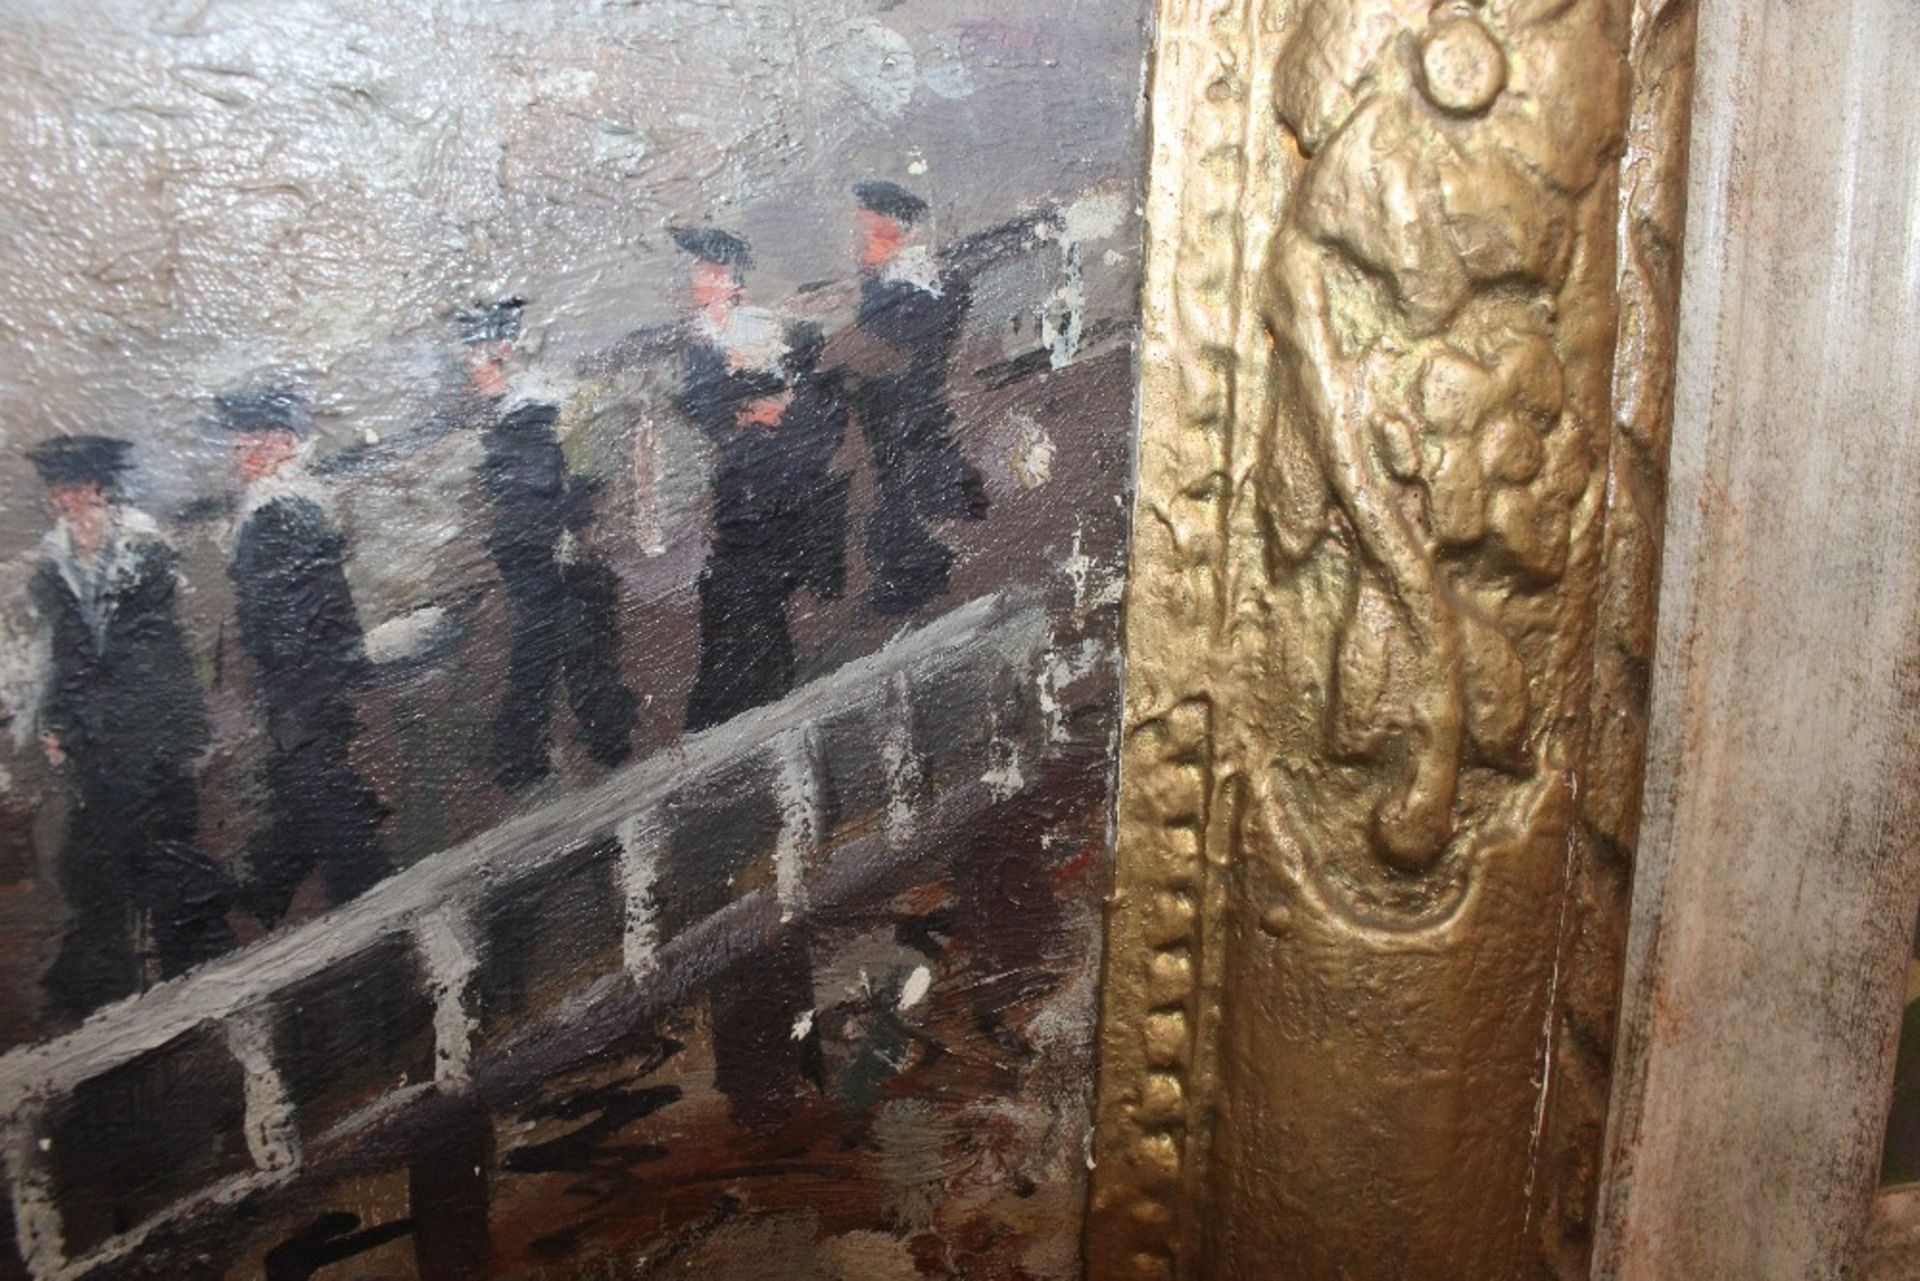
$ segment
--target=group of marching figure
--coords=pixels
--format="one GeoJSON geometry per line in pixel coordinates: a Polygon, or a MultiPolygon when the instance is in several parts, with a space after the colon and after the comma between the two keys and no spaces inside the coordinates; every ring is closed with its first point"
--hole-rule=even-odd
{"type": "MultiPolygon", "coordinates": [[[[392,868],[379,831],[386,808],[351,756],[359,726],[355,695],[374,670],[346,571],[347,547],[306,464],[310,414],[302,396],[268,386],[216,399],[243,492],[229,549],[237,629],[265,730],[268,821],[249,850],[243,883],[198,848],[198,771],[212,741],[211,723],[177,605],[177,555],[155,522],[123,499],[133,444],[104,436],[57,436],[30,449],[53,515],[29,589],[43,659],[35,722],[45,754],[67,781],[69,812],[60,872],[70,923],[45,981],[52,1017],[67,1021],[233,947],[232,909],[274,926],[317,872],[328,903],[339,904],[371,887],[392,868]]],[[[831,341],[815,323],[786,323],[745,301],[751,246],[720,228],[676,229],[675,242],[692,256],[692,316],[672,330],[679,366],[674,403],[712,445],[712,542],[697,588],[702,651],[683,723],[701,730],[787,693],[796,675],[787,603],[801,589],[832,599],[845,589],[850,479],[833,464],[851,422],[857,422],[871,457],[874,492],[863,540],[873,615],[906,616],[946,591],[955,556],[928,522],[986,516],[986,486],[957,446],[944,384],[970,299],[968,273],[914,243],[926,203],[893,183],[857,187],[862,274],[855,322],[831,341]]],[[[553,698],[564,685],[582,750],[599,766],[617,766],[631,753],[639,703],[622,674],[618,575],[585,546],[595,490],[569,476],[554,402],[516,394],[515,355],[525,302],[514,297],[459,314],[470,398],[484,450],[477,480],[487,519],[485,545],[508,607],[507,669],[485,753],[495,783],[517,791],[551,772],[553,698]]]]}

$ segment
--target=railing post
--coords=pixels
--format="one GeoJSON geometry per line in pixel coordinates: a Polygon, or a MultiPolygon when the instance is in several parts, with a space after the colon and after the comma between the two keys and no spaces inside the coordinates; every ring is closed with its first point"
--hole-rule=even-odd
{"type": "MultiPolygon", "coordinates": [[[[1028,781],[1022,743],[1025,731],[1023,709],[1016,705],[1010,717],[1002,700],[996,697],[990,710],[990,732],[987,747],[987,764],[980,778],[996,801],[1006,801],[1027,787],[1028,781]]],[[[1023,656],[1017,659],[1008,655],[1006,666],[1001,670],[1010,685],[1016,686],[1035,677],[1028,669],[1032,664],[1023,656]]]]}
{"type": "Polygon", "coordinates": [[[470,1078],[472,1035],[475,1021],[467,1008],[467,995],[480,961],[470,925],[464,915],[450,910],[423,917],[414,938],[427,970],[434,1003],[435,1081],[444,1085],[464,1085],[470,1078]]]}
{"type": "Polygon", "coordinates": [[[885,827],[892,842],[900,844],[910,839],[915,823],[915,812],[924,782],[921,763],[913,744],[914,706],[911,680],[904,671],[889,679],[888,724],[882,742],[882,761],[886,772],[887,792],[885,827]]]}
{"type": "Polygon", "coordinates": [[[806,908],[805,876],[808,864],[823,834],[816,735],[804,726],[782,735],[776,744],[776,796],[780,812],[780,827],[775,848],[776,891],[784,924],[806,908]]]}
{"type": "Polygon", "coordinates": [[[620,848],[621,879],[625,896],[625,927],[623,945],[625,968],[634,980],[645,980],[658,970],[658,901],[655,893],[659,869],[657,835],[644,831],[641,815],[629,815],[616,826],[616,838],[620,848]]]}
{"type": "Polygon", "coordinates": [[[245,1137],[250,1155],[260,1172],[277,1172],[291,1169],[299,1163],[300,1151],[295,1111],[274,1059],[271,1015],[264,1009],[253,1009],[224,1020],[223,1028],[229,1052],[242,1069],[245,1137]]]}
{"type": "Polygon", "coordinates": [[[44,1106],[35,1106],[19,1110],[4,1132],[9,1193],[14,1220],[17,1250],[29,1274],[37,1281],[50,1281],[59,1276],[66,1263],[63,1225],[44,1158],[47,1141],[44,1136],[44,1106]]]}
{"type": "Polygon", "coordinates": [[[1043,745],[1048,749],[1067,742],[1070,736],[1066,726],[1065,710],[1060,700],[1059,690],[1072,681],[1073,671],[1071,657],[1047,647],[1034,664],[1032,683],[1042,722],[1041,732],[1043,745]]]}

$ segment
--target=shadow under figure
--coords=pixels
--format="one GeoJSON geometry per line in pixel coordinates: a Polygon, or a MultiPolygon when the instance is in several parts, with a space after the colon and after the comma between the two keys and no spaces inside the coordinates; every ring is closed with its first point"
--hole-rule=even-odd
{"type": "Polygon", "coordinates": [[[234,940],[225,918],[229,886],[221,871],[197,849],[198,803],[195,764],[210,742],[210,726],[177,613],[176,555],[150,518],[123,505],[118,487],[132,448],[126,441],[85,435],[52,440],[29,451],[57,517],[31,582],[30,599],[48,661],[37,723],[48,757],[68,775],[70,807],[59,876],[72,915],[59,952],[44,980],[53,1016],[77,1020],[101,1005],[139,990],[148,976],[138,941],[144,936],[160,978],[169,978],[232,947],[234,940]]]}

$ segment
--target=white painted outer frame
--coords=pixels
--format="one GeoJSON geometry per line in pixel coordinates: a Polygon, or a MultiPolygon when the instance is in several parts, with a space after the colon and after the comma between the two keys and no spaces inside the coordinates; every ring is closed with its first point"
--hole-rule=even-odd
{"type": "MultiPolygon", "coordinates": [[[[1920,7],[1911,0],[1702,0],[1674,442],[1645,807],[1595,1277],[1613,1281],[1780,1281],[1860,1276],[1890,1096],[1893,1052],[1920,887],[1920,109],[1920,7]]],[[[1888,1249],[1899,1232],[1889,1204],[1879,1216],[1888,1249]]]]}

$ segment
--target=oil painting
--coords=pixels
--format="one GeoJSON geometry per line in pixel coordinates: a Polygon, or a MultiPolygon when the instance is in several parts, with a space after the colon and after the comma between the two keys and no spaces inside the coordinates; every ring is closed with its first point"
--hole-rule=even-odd
{"type": "Polygon", "coordinates": [[[1920,929],[1916,929],[1913,953],[1908,965],[1899,1026],[1892,1093],[1879,1179],[1882,1188],[1907,1187],[1920,1183],[1920,929]]]}
{"type": "Polygon", "coordinates": [[[1131,466],[1147,23],[1145,0],[644,0],[640,3],[456,0],[0,0],[0,609],[0,1142],[10,1205],[0,1278],[384,1278],[1045,1279],[1079,1277],[1119,674],[1116,644],[1131,466]]]}

